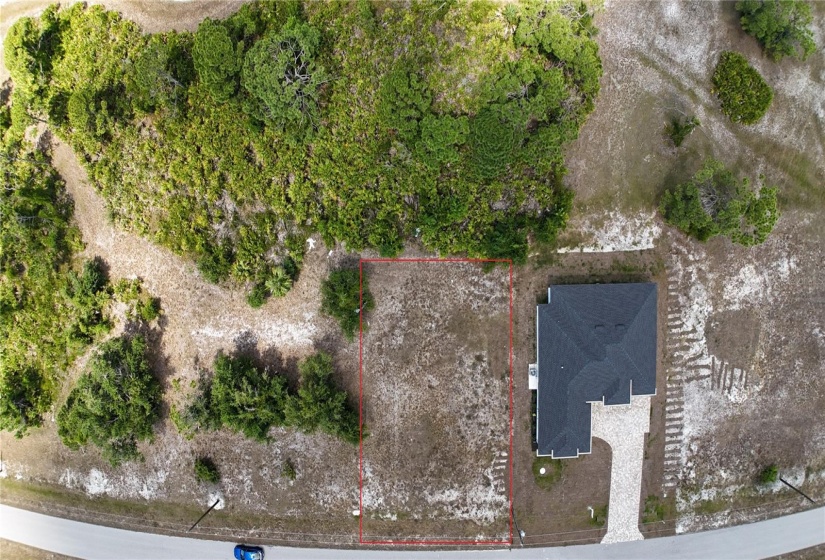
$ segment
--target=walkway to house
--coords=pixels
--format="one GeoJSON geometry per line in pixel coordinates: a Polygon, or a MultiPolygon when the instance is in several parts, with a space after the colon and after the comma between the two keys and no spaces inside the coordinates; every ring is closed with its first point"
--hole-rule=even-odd
{"type": "Polygon", "coordinates": [[[642,472],[644,454],[645,434],[649,431],[650,411],[650,396],[631,396],[631,404],[605,406],[600,402],[592,404],[591,414],[592,420],[592,436],[606,441],[612,449],[611,477],[607,524],[607,531],[601,543],[613,543],[643,539],[639,526],[642,472]]]}

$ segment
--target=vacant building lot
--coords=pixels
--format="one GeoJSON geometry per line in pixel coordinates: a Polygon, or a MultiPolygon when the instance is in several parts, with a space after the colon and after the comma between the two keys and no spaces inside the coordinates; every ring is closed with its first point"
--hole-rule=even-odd
{"type": "Polygon", "coordinates": [[[363,268],[376,304],[367,317],[363,334],[362,399],[363,413],[369,436],[363,440],[363,540],[470,541],[509,540],[509,324],[509,268],[503,265],[485,273],[479,263],[437,262],[363,262],[363,268]]]}

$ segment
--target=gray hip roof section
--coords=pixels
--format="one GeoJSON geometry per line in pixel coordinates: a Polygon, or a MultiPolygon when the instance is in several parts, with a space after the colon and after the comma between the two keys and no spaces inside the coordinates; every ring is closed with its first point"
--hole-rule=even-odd
{"type": "Polygon", "coordinates": [[[602,401],[607,405],[630,404],[630,395],[655,395],[657,332],[657,286],[653,283],[626,283],[620,284],[565,285],[552,286],[549,291],[549,303],[537,306],[537,357],[539,384],[537,400],[537,428],[538,454],[556,457],[574,457],[591,451],[591,426],[590,401],[602,401]]]}

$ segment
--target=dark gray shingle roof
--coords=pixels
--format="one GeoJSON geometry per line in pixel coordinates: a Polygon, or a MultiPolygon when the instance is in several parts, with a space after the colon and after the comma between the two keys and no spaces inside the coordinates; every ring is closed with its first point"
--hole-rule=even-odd
{"type": "Polygon", "coordinates": [[[591,401],[604,401],[606,405],[630,403],[630,395],[655,395],[657,327],[657,286],[652,283],[629,284],[562,285],[550,287],[548,304],[537,306],[537,322],[538,374],[539,378],[537,424],[538,454],[559,457],[576,457],[580,453],[589,453],[591,441],[591,401]]]}

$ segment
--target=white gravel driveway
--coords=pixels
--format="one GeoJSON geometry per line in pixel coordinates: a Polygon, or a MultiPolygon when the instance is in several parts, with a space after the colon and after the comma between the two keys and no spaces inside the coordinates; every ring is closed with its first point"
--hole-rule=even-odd
{"type": "Polygon", "coordinates": [[[611,478],[607,525],[607,531],[601,543],[613,543],[643,539],[639,526],[642,472],[644,454],[645,434],[649,431],[650,409],[650,396],[631,396],[631,404],[606,406],[599,402],[594,402],[591,409],[592,421],[592,436],[606,441],[612,449],[611,478]]]}

